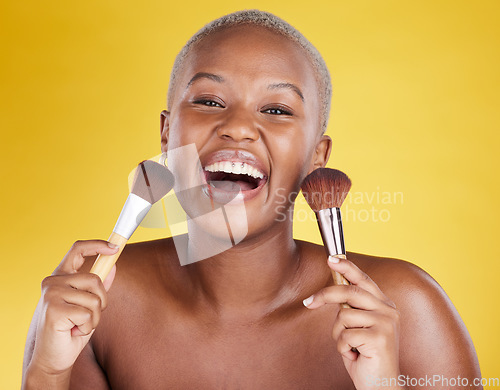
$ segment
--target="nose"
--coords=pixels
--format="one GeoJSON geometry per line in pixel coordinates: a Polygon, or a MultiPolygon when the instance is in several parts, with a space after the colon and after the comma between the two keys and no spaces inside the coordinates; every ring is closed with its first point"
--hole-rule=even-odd
{"type": "Polygon", "coordinates": [[[259,139],[260,135],[259,131],[254,120],[250,114],[242,112],[242,110],[238,110],[228,115],[223,123],[221,123],[217,129],[217,134],[220,138],[237,142],[248,141],[255,141],[259,139]]]}

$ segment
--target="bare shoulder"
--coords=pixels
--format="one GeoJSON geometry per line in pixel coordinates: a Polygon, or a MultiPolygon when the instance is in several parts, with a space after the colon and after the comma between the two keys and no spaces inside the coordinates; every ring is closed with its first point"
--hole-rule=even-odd
{"type": "Polygon", "coordinates": [[[466,327],[450,299],[437,281],[426,272],[417,266],[409,262],[395,259],[370,256],[356,253],[349,253],[347,257],[369,276],[389,299],[395,303],[400,313],[400,347],[401,371],[411,377],[418,378],[436,375],[442,380],[459,376],[463,378],[467,378],[471,381],[475,378],[480,378],[480,371],[475,349],[466,327]]]}
{"type": "Polygon", "coordinates": [[[460,317],[453,304],[443,289],[436,280],[425,271],[416,265],[406,261],[390,258],[378,257],[355,253],[349,253],[348,258],[370,277],[388,298],[393,301],[406,320],[404,324],[409,328],[424,324],[428,325],[432,322],[438,322],[449,327],[456,326],[466,333],[466,329],[460,317]]]}
{"type": "Polygon", "coordinates": [[[449,300],[441,286],[425,271],[416,265],[407,261],[391,258],[379,257],[356,253],[348,253],[348,259],[355,264],[371,278],[388,297],[396,303],[400,302],[404,305],[412,301],[423,299],[437,299],[444,302],[449,300]]]}
{"type": "MultiPolygon", "coordinates": [[[[141,285],[148,285],[149,289],[153,288],[155,282],[168,276],[169,283],[163,285],[163,287],[172,285],[177,276],[181,276],[183,270],[179,263],[173,240],[170,236],[169,238],[127,244],[116,264],[117,270],[116,277],[110,292],[110,296],[123,289],[132,289],[141,285]]],[[[89,271],[96,257],[92,257],[87,259],[86,263],[82,269],[84,271],[89,271]]]]}

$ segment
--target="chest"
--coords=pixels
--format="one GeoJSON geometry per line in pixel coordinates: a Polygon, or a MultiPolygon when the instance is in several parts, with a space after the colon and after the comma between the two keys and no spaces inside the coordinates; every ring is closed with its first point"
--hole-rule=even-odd
{"type": "Polygon", "coordinates": [[[305,309],[304,315],[294,321],[283,321],[271,324],[256,324],[241,322],[237,324],[223,323],[202,318],[184,318],[153,313],[128,311],[122,318],[112,318],[114,331],[107,334],[105,348],[98,358],[113,389],[314,389],[354,389],[331,335],[332,315],[327,309],[313,314],[305,309]]]}

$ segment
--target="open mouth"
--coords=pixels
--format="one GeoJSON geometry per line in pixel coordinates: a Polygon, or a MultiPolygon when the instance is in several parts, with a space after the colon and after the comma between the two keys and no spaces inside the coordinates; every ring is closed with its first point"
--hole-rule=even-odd
{"type": "Polygon", "coordinates": [[[211,191],[221,191],[234,194],[235,197],[241,191],[245,198],[253,192],[261,188],[267,181],[267,176],[261,171],[247,163],[235,161],[220,161],[209,165],[204,168],[204,173],[207,184],[211,187],[211,191]]]}

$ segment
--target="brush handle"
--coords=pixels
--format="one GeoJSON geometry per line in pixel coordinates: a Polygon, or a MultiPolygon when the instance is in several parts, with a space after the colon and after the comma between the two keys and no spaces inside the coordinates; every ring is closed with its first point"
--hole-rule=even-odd
{"type": "MultiPolygon", "coordinates": [[[[332,274],[335,286],[336,285],[351,285],[351,283],[341,274],[337,272],[332,270],[332,274]]],[[[351,308],[350,304],[345,303],[341,303],[342,308],[351,308]]],[[[342,259],[347,259],[346,255],[342,254],[335,255],[335,256],[342,259]]],[[[354,352],[358,352],[358,351],[354,346],[350,349],[354,352]]]]}
{"type": "Polygon", "coordinates": [[[119,246],[119,250],[115,254],[111,255],[99,255],[95,261],[90,271],[90,272],[95,274],[99,276],[102,281],[104,281],[108,275],[114,265],[118,259],[128,240],[128,239],[114,232],[113,231],[108,240],[111,243],[119,246]]]}
{"type": "MultiPolygon", "coordinates": [[[[332,270],[332,274],[334,283],[336,285],[350,285],[351,283],[341,274],[337,272],[332,270]]],[[[340,305],[344,308],[351,308],[350,304],[344,303],[343,303],[340,305]]],[[[334,255],[339,258],[346,259],[346,255],[342,254],[341,254],[334,255]]]]}

